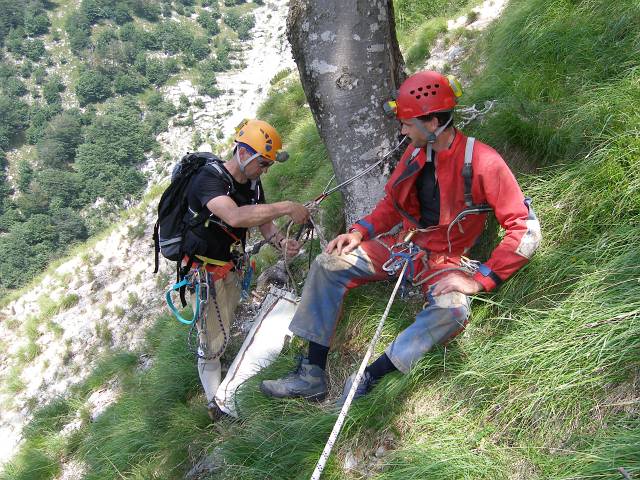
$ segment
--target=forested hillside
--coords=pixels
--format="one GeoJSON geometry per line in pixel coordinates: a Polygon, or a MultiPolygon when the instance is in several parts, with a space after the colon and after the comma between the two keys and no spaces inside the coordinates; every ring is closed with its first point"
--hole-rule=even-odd
{"type": "MultiPolygon", "coordinates": [[[[0,45],[3,51],[0,66],[0,255],[3,259],[0,269],[0,293],[21,286],[74,242],[80,242],[108,225],[113,213],[139,198],[147,181],[140,168],[149,157],[161,157],[162,151],[155,138],[168,127],[169,119],[180,111],[187,112],[191,103],[185,95],[177,107],[159,94],[158,89],[177,75],[193,79],[203,97],[215,97],[221,94],[215,74],[231,69],[238,43],[249,39],[255,20],[249,9],[257,3],[235,6],[236,1],[216,2],[137,0],[28,1],[6,0],[1,3],[0,45]]],[[[223,138],[217,131],[211,131],[211,144],[223,138]]],[[[193,117],[187,116],[182,123],[193,123],[193,117]]],[[[205,135],[197,140],[198,145],[209,138],[205,135]]]]}

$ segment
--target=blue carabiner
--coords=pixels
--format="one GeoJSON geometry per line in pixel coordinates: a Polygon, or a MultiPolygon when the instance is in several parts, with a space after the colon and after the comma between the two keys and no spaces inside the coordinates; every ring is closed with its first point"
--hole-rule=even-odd
{"type": "MultiPolygon", "coordinates": [[[[186,325],[192,325],[199,315],[199,301],[197,301],[193,318],[190,320],[184,318],[175,306],[171,298],[171,293],[178,290],[182,287],[190,284],[190,281],[185,277],[183,280],[175,284],[166,292],[165,297],[167,303],[171,311],[178,321],[186,325]]],[[[196,282],[195,288],[195,292],[196,298],[199,298],[200,285],[196,282]]]]}

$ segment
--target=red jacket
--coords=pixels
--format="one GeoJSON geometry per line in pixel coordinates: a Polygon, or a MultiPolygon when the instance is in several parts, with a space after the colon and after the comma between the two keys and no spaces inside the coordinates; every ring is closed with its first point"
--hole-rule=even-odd
{"type": "MultiPolygon", "coordinates": [[[[473,169],[472,192],[474,204],[488,204],[493,210],[497,219],[506,232],[504,237],[474,277],[488,292],[514,273],[530,259],[541,240],[540,225],[530,205],[530,200],[525,198],[514,176],[500,155],[492,148],[476,140],[472,158],[473,169]]],[[[459,213],[466,208],[464,198],[464,182],[462,172],[467,137],[457,130],[454,140],[449,150],[437,152],[435,169],[440,191],[440,213],[439,224],[434,231],[416,233],[412,242],[432,253],[456,257],[467,253],[484,229],[486,213],[468,215],[451,228],[449,235],[450,250],[446,230],[459,213]]],[[[416,157],[411,156],[416,147],[410,146],[405,152],[385,187],[385,195],[371,213],[355,223],[351,228],[360,232],[365,240],[386,232],[402,221],[403,230],[419,228],[420,208],[417,192],[416,181],[426,161],[425,149],[421,149],[416,157]]]]}

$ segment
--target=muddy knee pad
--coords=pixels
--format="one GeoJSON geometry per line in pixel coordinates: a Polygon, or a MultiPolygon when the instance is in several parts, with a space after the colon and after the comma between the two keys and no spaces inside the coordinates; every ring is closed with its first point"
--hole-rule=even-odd
{"type": "Polygon", "coordinates": [[[470,311],[469,300],[467,296],[458,292],[451,293],[430,298],[427,307],[418,314],[414,323],[401,332],[395,340],[385,351],[392,362],[399,370],[405,373],[429,351],[436,345],[445,343],[450,340],[463,330],[467,322],[470,311]]]}

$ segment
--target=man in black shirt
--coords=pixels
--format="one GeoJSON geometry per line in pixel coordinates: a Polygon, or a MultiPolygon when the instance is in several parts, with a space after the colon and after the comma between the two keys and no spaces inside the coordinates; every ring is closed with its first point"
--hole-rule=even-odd
{"type": "Polygon", "coordinates": [[[210,415],[214,415],[217,410],[214,397],[221,380],[220,358],[226,346],[230,326],[234,311],[240,299],[240,273],[234,267],[234,262],[243,251],[248,228],[257,226],[264,237],[280,250],[285,250],[289,258],[298,253],[300,246],[296,240],[286,238],[278,229],[273,220],[282,216],[289,216],[293,222],[300,224],[307,221],[310,212],[301,204],[289,200],[267,204],[259,177],[275,162],[282,145],[279,134],[270,124],[257,120],[249,120],[240,126],[236,135],[232,158],[223,164],[201,168],[192,180],[187,193],[190,215],[201,215],[208,219],[187,233],[185,239],[185,251],[195,253],[191,259],[198,265],[204,264],[215,292],[210,292],[203,327],[199,325],[198,372],[207,398],[210,415]]]}

